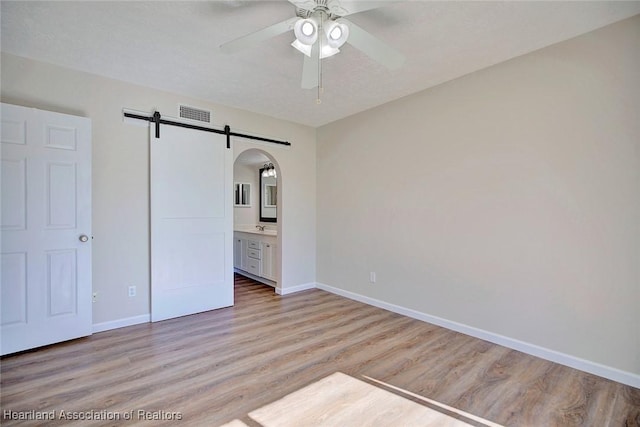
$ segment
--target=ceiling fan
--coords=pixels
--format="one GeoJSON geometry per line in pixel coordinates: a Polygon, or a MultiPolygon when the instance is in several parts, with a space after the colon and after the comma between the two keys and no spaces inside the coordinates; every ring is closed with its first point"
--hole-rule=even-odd
{"type": "Polygon", "coordinates": [[[222,52],[233,53],[254,46],[263,41],[292,30],[296,37],[291,45],[304,54],[302,81],[302,89],[321,88],[320,60],[337,54],[344,43],[350,44],[389,69],[397,69],[403,64],[405,56],[344,17],[357,13],[385,6],[394,2],[384,1],[308,0],[287,0],[296,7],[296,16],[220,45],[222,52]]]}

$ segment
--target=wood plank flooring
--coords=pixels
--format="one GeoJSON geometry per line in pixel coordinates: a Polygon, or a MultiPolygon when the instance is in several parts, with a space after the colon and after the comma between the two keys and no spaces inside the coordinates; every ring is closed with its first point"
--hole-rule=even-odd
{"type": "Polygon", "coordinates": [[[0,362],[1,425],[154,425],[217,426],[237,419],[249,426],[259,425],[246,414],[338,371],[359,379],[371,378],[505,426],[640,426],[640,390],[553,363],[471,337],[318,290],[310,290],[282,297],[274,294],[273,289],[244,277],[236,276],[236,306],[152,324],[144,324],[95,334],[89,337],[2,358],[0,362]],[[16,421],[18,414],[32,417],[54,410],[54,421],[16,421]],[[60,418],[60,410],[69,416],[104,419],[74,421],[60,418]]]}

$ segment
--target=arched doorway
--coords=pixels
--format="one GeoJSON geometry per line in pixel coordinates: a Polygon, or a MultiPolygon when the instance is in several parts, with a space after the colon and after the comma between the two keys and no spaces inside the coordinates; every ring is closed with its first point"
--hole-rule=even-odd
{"type": "Polygon", "coordinates": [[[270,154],[260,149],[252,148],[239,153],[234,162],[234,271],[277,289],[281,279],[281,225],[282,199],[281,193],[282,178],[277,160],[270,154]],[[265,169],[270,173],[264,173],[265,169]]]}

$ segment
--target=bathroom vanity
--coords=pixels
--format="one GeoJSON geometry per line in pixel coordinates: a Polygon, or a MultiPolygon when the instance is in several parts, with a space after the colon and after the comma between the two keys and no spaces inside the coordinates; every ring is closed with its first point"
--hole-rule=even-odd
{"type": "Polygon", "coordinates": [[[276,286],[278,265],[277,260],[277,236],[274,230],[260,230],[243,229],[234,231],[234,267],[237,272],[274,287],[276,286]]]}

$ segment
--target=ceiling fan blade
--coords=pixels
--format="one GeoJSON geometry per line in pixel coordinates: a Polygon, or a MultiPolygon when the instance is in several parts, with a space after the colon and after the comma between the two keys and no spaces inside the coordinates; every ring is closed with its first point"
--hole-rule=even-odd
{"type": "Polygon", "coordinates": [[[364,53],[371,58],[390,69],[397,69],[404,63],[405,57],[397,50],[391,47],[360,27],[356,25],[352,22],[345,19],[339,20],[345,23],[349,26],[349,37],[347,42],[364,53]]]}
{"type": "Polygon", "coordinates": [[[352,1],[344,0],[342,1],[337,1],[329,2],[329,8],[330,12],[341,17],[342,17],[357,13],[390,5],[391,4],[397,3],[397,1],[352,1]]]}
{"type": "Polygon", "coordinates": [[[318,86],[319,82],[318,81],[318,43],[316,42],[313,46],[311,52],[311,57],[304,55],[304,59],[302,77],[302,82],[301,87],[304,89],[311,89],[318,86]]]}
{"type": "Polygon", "coordinates": [[[256,45],[263,41],[281,34],[293,29],[294,23],[300,18],[294,17],[262,29],[255,32],[225,43],[220,46],[220,50],[226,53],[234,53],[256,45]]]}

